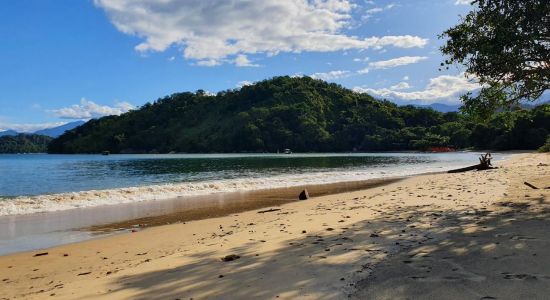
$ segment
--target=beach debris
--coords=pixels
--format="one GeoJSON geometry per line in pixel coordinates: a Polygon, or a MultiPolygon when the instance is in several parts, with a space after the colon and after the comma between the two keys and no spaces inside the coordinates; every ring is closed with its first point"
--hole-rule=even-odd
{"type": "Polygon", "coordinates": [[[269,210],[258,211],[258,213],[265,213],[277,211],[279,211],[282,209],[267,209],[269,210]]]}
{"type": "Polygon", "coordinates": [[[233,254],[232,254],[221,258],[222,261],[227,262],[236,260],[240,258],[240,256],[233,254]]]}
{"type": "Polygon", "coordinates": [[[80,276],[87,275],[91,274],[91,272],[82,272],[84,273],[80,273],[76,276],[80,276]]]}
{"type": "Polygon", "coordinates": [[[524,184],[533,189],[537,189],[539,188],[527,182],[524,182],[524,184]]]}
{"type": "Polygon", "coordinates": [[[449,170],[448,173],[457,173],[470,171],[475,170],[479,170],[477,171],[484,170],[494,169],[496,168],[492,166],[491,161],[492,157],[490,153],[486,153],[485,155],[481,155],[479,159],[479,164],[467,167],[457,169],[449,170]]]}
{"type": "Polygon", "coordinates": [[[308,189],[304,189],[299,195],[299,197],[298,195],[299,200],[305,200],[309,199],[309,194],[307,190],[308,189]]]}
{"type": "Polygon", "coordinates": [[[41,252],[43,253],[38,253],[33,256],[36,257],[48,255],[48,252],[41,252]]]}

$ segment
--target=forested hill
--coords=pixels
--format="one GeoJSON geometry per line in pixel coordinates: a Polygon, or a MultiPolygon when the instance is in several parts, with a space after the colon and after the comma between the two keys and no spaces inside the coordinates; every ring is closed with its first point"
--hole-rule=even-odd
{"type": "Polygon", "coordinates": [[[5,153],[45,153],[47,150],[47,145],[53,139],[50,137],[41,135],[31,134],[18,134],[16,135],[8,135],[0,137],[0,153],[4,154],[5,153]]]}
{"type": "Polygon", "coordinates": [[[457,113],[440,113],[433,110],[409,106],[399,107],[390,102],[377,100],[368,95],[356,93],[340,86],[309,78],[274,77],[240,89],[221,92],[216,95],[208,95],[203,91],[178,93],[147,104],[136,110],[117,116],[111,116],[91,121],[64,134],[50,143],[49,153],[97,153],[108,150],[113,153],[221,152],[276,152],[287,148],[301,152],[324,151],[364,151],[425,149],[432,146],[445,146],[508,149],[535,149],[543,144],[550,129],[550,106],[544,106],[528,111],[509,112],[496,115],[490,120],[479,123],[457,113]]]}

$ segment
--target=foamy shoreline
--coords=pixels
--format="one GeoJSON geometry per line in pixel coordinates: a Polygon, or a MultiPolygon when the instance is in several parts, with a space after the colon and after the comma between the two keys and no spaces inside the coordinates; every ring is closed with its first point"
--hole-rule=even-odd
{"type": "Polygon", "coordinates": [[[61,193],[48,195],[24,196],[0,199],[0,216],[32,214],[108,205],[113,205],[147,201],[167,200],[182,197],[210,195],[222,193],[243,192],[258,190],[285,188],[300,186],[341,183],[395,177],[402,177],[442,171],[455,166],[463,166],[462,162],[448,163],[439,163],[408,165],[402,168],[395,166],[383,168],[377,167],[370,170],[355,170],[331,172],[316,172],[312,173],[249,178],[165,184],[111,189],[61,193]]]}

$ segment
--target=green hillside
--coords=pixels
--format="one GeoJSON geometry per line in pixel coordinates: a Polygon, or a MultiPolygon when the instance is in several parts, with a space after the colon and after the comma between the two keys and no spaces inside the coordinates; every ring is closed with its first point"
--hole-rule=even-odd
{"type": "Polygon", "coordinates": [[[366,94],[359,94],[335,84],[309,78],[277,77],[235,90],[225,91],[209,96],[203,91],[179,93],[166,97],[119,116],[112,116],[90,121],[50,142],[49,153],[97,153],[107,150],[113,153],[222,152],[274,152],[288,148],[300,152],[343,151],[422,150],[434,146],[445,146],[505,149],[534,149],[543,145],[550,129],[550,109],[548,105],[529,110],[501,113],[488,120],[476,121],[458,113],[440,113],[430,109],[408,106],[400,107],[388,101],[379,101],[366,94]]]}
{"type": "Polygon", "coordinates": [[[47,152],[47,148],[48,144],[53,138],[41,135],[29,134],[19,134],[12,136],[4,136],[0,137],[0,153],[43,153],[47,152]]]}

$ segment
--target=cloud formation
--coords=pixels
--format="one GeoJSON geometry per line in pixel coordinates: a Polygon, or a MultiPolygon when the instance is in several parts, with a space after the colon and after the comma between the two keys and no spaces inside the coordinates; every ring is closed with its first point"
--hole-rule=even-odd
{"type": "MultiPolygon", "coordinates": [[[[386,10],[393,9],[391,8],[395,7],[395,4],[388,4],[388,5],[381,7],[376,7],[366,10],[365,15],[363,15],[362,19],[365,21],[369,20],[373,15],[380,13],[386,10]]],[[[372,4],[374,4],[373,2],[372,4]]]]}
{"type": "Polygon", "coordinates": [[[386,69],[405,65],[417,63],[428,58],[429,57],[421,56],[402,56],[404,57],[400,57],[388,60],[372,62],[368,64],[369,68],[374,69],[386,69]]]}
{"type": "MultiPolygon", "coordinates": [[[[481,87],[476,81],[467,79],[463,73],[458,75],[444,75],[433,78],[432,77],[424,90],[405,92],[400,90],[405,88],[404,82],[389,88],[376,89],[359,87],[355,87],[354,91],[362,93],[367,93],[376,96],[391,99],[396,99],[408,101],[418,100],[420,102],[425,104],[430,103],[439,102],[455,104],[460,103],[459,96],[463,93],[476,90],[481,87]]],[[[410,87],[407,83],[407,88],[411,88],[410,87]]]]}
{"type": "Polygon", "coordinates": [[[473,0],[456,0],[455,3],[455,5],[469,5],[471,4],[473,0]]]}
{"type": "Polygon", "coordinates": [[[172,46],[176,46],[182,49],[184,58],[197,61],[196,65],[213,66],[226,62],[232,62],[238,66],[253,66],[245,55],[260,54],[275,55],[282,52],[328,52],[353,49],[381,49],[389,46],[403,48],[424,47],[428,39],[410,35],[373,37],[363,38],[348,35],[343,32],[352,23],[352,12],[357,6],[350,0],[171,0],[94,0],[95,5],[106,12],[110,20],[119,31],[142,38],[143,42],[134,47],[138,51],[163,51],[172,46]]]}
{"type": "Polygon", "coordinates": [[[61,108],[60,109],[48,110],[48,112],[52,113],[54,116],[65,119],[86,119],[97,118],[110,115],[119,115],[135,108],[133,105],[127,102],[120,102],[116,103],[113,107],[105,105],[99,105],[91,101],[89,101],[82,97],[80,104],[75,104],[69,107],[61,108]]]}
{"type": "MultiPolygon", "coordinates": [[[[327,81],[333,80],[359,75],[365,75],[371,72],[371,70],[384,69],[392,68],[405,65],[412,64],[419,62],[428,58],[423,56],[404,56],[388,60],[372,62],[368,64],[368,67],[360,69],[356,71],[339,70],[326,72],[315,73],[309,76],[316,79],[321,79],[327,81]]],[[[404,81],[408,80],[408,75],[403,78],[404,81]]],[[[401,83],[401,89],[403,89],[405,82],[401,83]]],[[[363,60],[357,59],[356,62],[367,61],[363,60]]]]}
{"type": "Polygon", "coordinates": [[[245,86],[253,85],[254,83],[254,82],[246,80],[242,81],[241,81],[236,84],[237,87],[240,88],[244,87],[245,86]]]}
{"type": "Polygon", "coordinates": [[[234,62],[236,66],[243,67],[259,67],[259,65],[258,64],[254,64],[250,61],[246,55],[240,54],[235,58],[234,62]]]}
{"type": "Polygon", "coordinates": [[[403,90],[411,88],[411,86],[406,82],[401,82],[397,84],[390,87],[389,89],[392,90],[403,90]]]}
{"type": "Polygon", "coordinates": [[[348,77],[353,75],[350,71],[344,70],[336,70],[334,71],[315,73],[309,76],[312,77],[310,78],[325,80],[323,81],[327,81],[348,77]]]}

